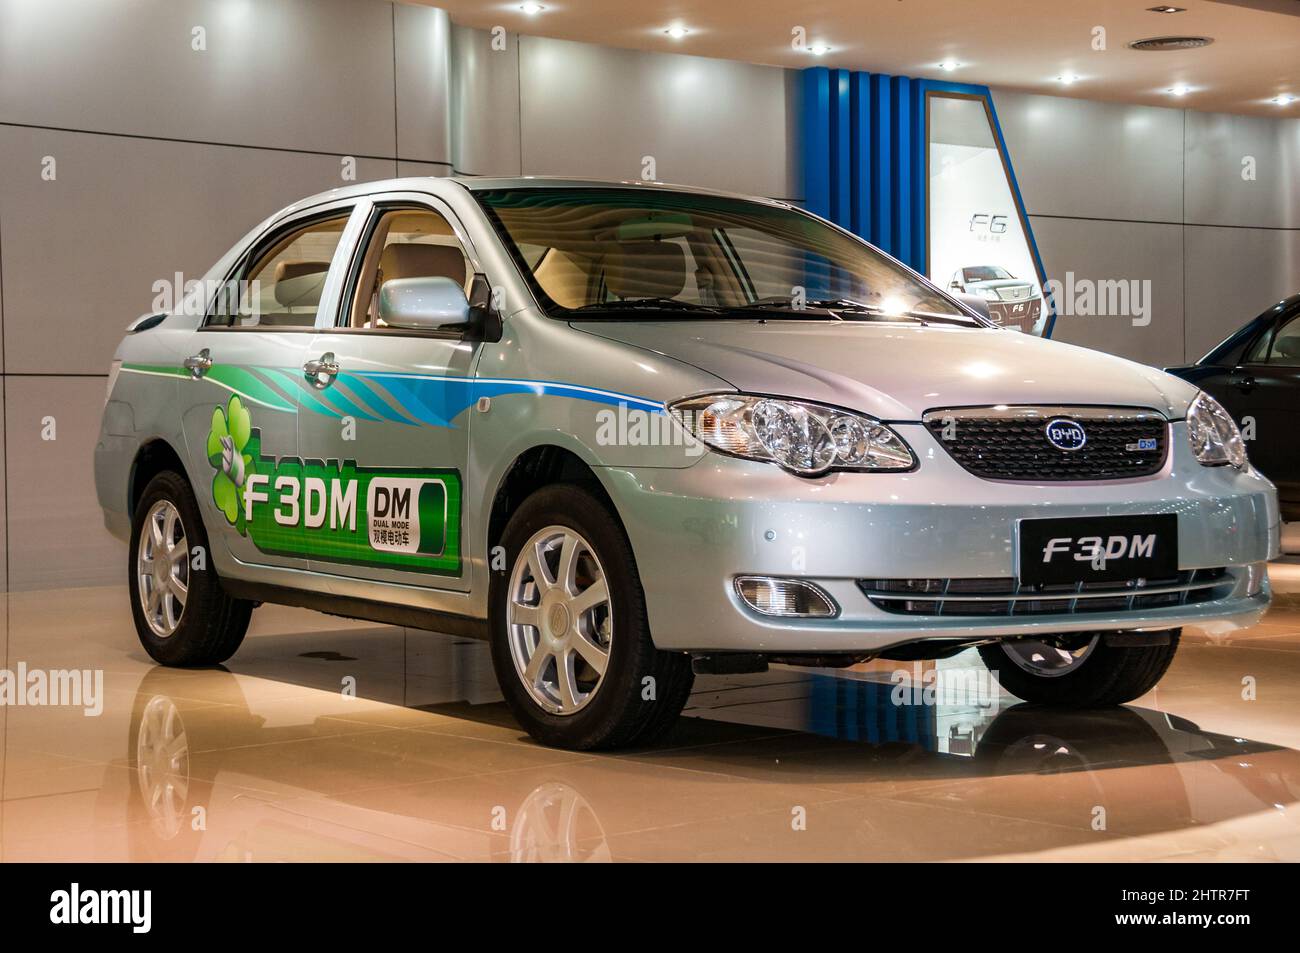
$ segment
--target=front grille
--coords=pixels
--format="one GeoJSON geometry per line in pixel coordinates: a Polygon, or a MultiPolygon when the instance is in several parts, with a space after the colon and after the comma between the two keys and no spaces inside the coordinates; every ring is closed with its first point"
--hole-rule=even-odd
{"type": "Polygon", "coordinates": [[[1005,286],[998,289],[998,293],[1002,300],[1011,301],[1015,301],[1027,299],[1030,295],[1031,287],[1026,285],[1024,286],[1005,286]]]}
{"type": "Polygon", "coordinates": [[[1227,596],[1236,581],[1225,568],[1184,570],[1168,579],[1023,587],[1012,577],[932,579],[860,579],[857,584],[875,607],[894,614],[933,616],[1000,617],[1015,618],[1034,615],[1136,611],[1206,602],[1227,596]]]}
{"type": "Polygon", "coordinates": [[[1127,479],[1153,475],[1162,469],[1167,453],[1168,425],[1155,411],[1121,408],[1035,407],[969,408],[930,411],[923,421],[946,451],[966,470],[984,479],[1014,481],[1081,481],[1127,479]],[[1078,450],[1059,449],[1047,440],[1047,425],[1054,420],[1074,421],[1084,428],[1088,439],[1078,450]]]}

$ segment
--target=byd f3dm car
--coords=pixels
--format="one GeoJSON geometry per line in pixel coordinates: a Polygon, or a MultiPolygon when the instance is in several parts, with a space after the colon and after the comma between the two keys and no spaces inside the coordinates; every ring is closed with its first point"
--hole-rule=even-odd
{"type": "Polygon", "coordinates": [[[580,749],[651,742],[676,720],[697,672],[761,672],[769,662],[837,667],[872,658],[943,658],[973,645],[1011,693],[1050,706],[1111,706],[1141,696],[1163,675],[1186,623],[1227,630],[1256,622],[1270,601],[1265,563],[1279,548],[1276,490],[1249,465],[1237,428],[1218,403],[1188,383],[1122,359],[1005,330],[851,234],[784,203],[674,188],[547,180],[420,178],[354,186],[309,198],[274,215],[234,246],[173,312],[138,319],[116,352],[94,468],[107,527],[129,543],[130,602],[141,641],[154,660],[179,667],[219,663],[237,650],[256,604],[269,602],[489,639],[501,690],[518,720],[541,742],[580,749]]]}

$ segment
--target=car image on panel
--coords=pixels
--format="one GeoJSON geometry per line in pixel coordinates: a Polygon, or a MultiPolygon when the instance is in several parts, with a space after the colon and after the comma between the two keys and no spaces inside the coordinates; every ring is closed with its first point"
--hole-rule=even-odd
{"type": "Polygon", "coordinates": [[[948,291],[980,296],[987,303],[991,319],[1001,326],[1035,334],[1042,311],[1042,303],[1032,282],[1016,278],[1004,268],[994,265],[962,267],[954,272],[948,284],[948,291]]]}

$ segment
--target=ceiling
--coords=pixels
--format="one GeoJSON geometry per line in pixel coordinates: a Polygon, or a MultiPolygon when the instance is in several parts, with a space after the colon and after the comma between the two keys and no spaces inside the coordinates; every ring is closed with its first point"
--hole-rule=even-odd
{"type": "Polygon", "coordinates": [[[1086,0],[1077,4],[1034,0],[802,0],[655,0],[539,0],[546,9],[531,16],[521,11],[522,0],[420,0],[449,11],[454,22],[480,28],[505,27],[507,31],[637,49],[678,52],[793,68],[816,65],[968,82],[1090,99],[1177,106],[1206,111],[1300,117],[1300,0],[1174,0],[1187,11],[1171,15],[1148,12],[1157,0],[1086,0]],[[1173,34],[1211,36],[1216,42],[1202,49],[1167,52],[1140,52],[1127,48],[1132,40],[1173,34]],[[819,56],[791,48],[794,28],[803,27],[809,44],[829,44],[831,51],[819,56]],[[1094,28],[1105,28],[1105,51],[1093,51],[1094,28]],[[677,40],[664,33],[671,25],[685,26],[691,32],[677,40]],[[1267,102],[1281,93],[1297,97],[1289,107],[1267,102]],[[961,65],[951,73],[940,70],[938,63],[952,59],[961,65]],[[1189,90],[1179,98],[1168,91],[1181,83],[1189,90]],[[1079,78],[1067,87],[1058,78],[1071,73],[1079,78]]]}

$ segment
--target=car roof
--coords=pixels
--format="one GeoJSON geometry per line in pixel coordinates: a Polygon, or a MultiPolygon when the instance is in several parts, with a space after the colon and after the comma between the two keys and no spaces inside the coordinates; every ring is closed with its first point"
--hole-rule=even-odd
{"type": "Polygon", "coordinates": [[[777,204],[781,204],[770,198],[720,190],[655,181],[629,180],[607,180],[551,176],[488,177],[455,176],[450,178],[471,191],[479,191],[500,189],[559,188],[581,189],[586,188],[637,188],[655,191],[667,191],[732,197],[777,204]]]}
{"type": "Polygon", "coordinates": [[[1300,307],[1300,293],[1295,293],[1282,299],[1232,332],[1222,341],[1209,350],[1196,364],[1209,366],[1229,362],[1235,362],[1241,357],[1246,345],[1252,343],[1261,329],[1272,324],[1281,314],[1290,317],[1292,312],[1300,307]]]}
{"type": "Polygon", "coordinates": [[[407,191],[437,194],[444,193],[449,185],[461,187],[471,192],[501,189],[529,189],[562,188],[571,189],[620,187],[727,197],[791,208],[789,203],[764,197],[696,187],[636,180],[618,181],[551,176],[486,177],[456,175],[444,177],[426,176],[396,178],[366,182],[335,188],[306,197],[280,210],[274,217],[279,218],[328,202],[362,197],[379,193],[407,191]]]}

